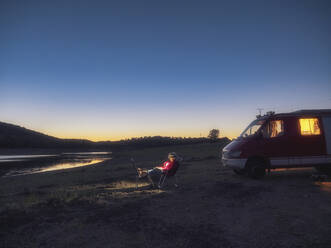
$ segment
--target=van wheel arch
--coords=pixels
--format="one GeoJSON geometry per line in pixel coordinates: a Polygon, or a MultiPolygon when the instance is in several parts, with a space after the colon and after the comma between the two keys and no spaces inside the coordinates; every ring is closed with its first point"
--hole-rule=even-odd
{"type": "Polygon", "coordinates": [[[245,166],[245,170],[248,176],[255,179],[260,179],[263,177],[264,177],[266,169],[270,169],[270,163],[269,159],[266,158],[261,156],[253,156],[249,158],[248,159],[245,166]]]}

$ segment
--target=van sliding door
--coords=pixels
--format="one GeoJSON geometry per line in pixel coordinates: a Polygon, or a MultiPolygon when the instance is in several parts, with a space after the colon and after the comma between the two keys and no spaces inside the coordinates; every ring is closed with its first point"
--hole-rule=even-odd
{"type": "Polygon", "coordinates": [[[313,166],[319,164],[325,163],[326,159],[325,154],[325,150],[324,133],[321,127],[321,118],[310,116],[312,117],[308,117],[304,116],[298,119],[299,135],[297,142],[298,153],[296,159],[301,160],[301,166],[313,166]]]}

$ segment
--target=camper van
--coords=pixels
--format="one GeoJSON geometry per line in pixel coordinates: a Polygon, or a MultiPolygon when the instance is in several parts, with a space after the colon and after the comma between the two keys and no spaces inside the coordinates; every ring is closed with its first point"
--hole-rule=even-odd
{"type": "Polygon", "coordinates": [[[242,132],[240,136],[227,145],[222,152],[222,162],[224,166],[231,168],[238,174],[246,174],[254,178],[260,178],[264,176],[267,170],[279,168],[308,167],[314,167],[321,172],[331,174],[331,109],[323,109],[321,110],[303,110],[287,113],[279,113],[269,112],[265,115],[260,115],[242,132]]]}

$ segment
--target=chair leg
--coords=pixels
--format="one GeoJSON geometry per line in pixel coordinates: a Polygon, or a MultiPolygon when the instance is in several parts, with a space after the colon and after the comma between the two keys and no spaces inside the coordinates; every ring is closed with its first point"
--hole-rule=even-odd
{"type": "Polygon", "coordinates": [[[176,175],[174,176],[175,178],[175,183],[174,185],[177,189],[178,185],[178,180],[176,175]]]}
{"type": "Polygon", "coordinates": [[[139,180],[138,176],[136,176],[136,189],[138,189],[138,180],[139,180]]]}
{"type": "Polygon", "coordinates": [[[152,179],[148,173],[147,176],[147,177],[150,182],[151,183],[154,188],[155,186],[155,185],[152,179]]]}
{"type": "Polygon", "coordinates": [[[167,179],[167,175],[162,175],[160,178],[159,185],[157,186],[161,189],[163,187],[164,183],[166,180],[167,179]]]}
{"type": "Polygon", "coordinates": [[[162,183],[164,175],[162,174],[160,177],[158,184],[158,185],[159,190],[162,186],[162,183]]]}

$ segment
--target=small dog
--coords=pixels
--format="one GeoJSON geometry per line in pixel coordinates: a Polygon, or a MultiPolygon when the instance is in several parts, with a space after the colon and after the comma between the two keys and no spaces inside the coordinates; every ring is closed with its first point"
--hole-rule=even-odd
{"type": "Polygon", "coordinates": [[[139,178],[142,178],[147,176],[148,174],[146,169],[138,168],[137,169],[139,178]]]}

